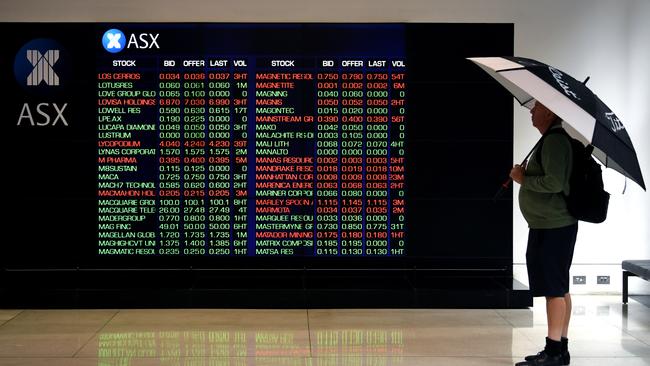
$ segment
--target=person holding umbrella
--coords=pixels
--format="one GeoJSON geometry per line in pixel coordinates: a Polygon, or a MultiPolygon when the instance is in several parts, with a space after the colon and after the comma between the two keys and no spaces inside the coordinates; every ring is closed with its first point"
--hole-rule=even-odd
{"type": "MultiPolygon", "coordinates": [[[[646,189],[636,153],[627,130],[620,120],[586,85],[587,80],[581,82],[556,68],[528,58],[507,56],[469,58],[509,91],[520,105],[530,109],[533,124],[543,136],[520,165],[515,165],[510,172],[511,179],[520,185],[519,200],[521,212],[530,226],[526,257],[530,288],[533,296],[545,296],[548,326],[545,349],[536,355],[528,356],[516,366],[546,366],[569,365],[568,332],[571,313],[571,297],[569,293],[569,273],[578,229],[577,218],[584,221],[598,223],[605,220],[609,194],[600,188],[589,192],[575,189],[572,197],[570,183],[574,163],[578,153],[592,155],[606,167],[613,169],[646,189]],[[570,138],[577,140],[584,146],[578,151],[570,138]],[[580,209],[576,210],[576,202],[580,202],[580,209]]],[[[510,181],[506,181],[497,193],[495,200],[508,188],[510,181]]],[[[582,170],[576,170],[576,177],[584,178],[582,170]]]]}
{"type": "MultiPolygon", "coordinates": [[[[563,195],[570,193],[569,181],[572,165],[572,146],[564,134],[556,133],[547,135],[541,147],[541,154],[535,153],[528,164],[515,165],[509,174],[513,181],[521,185],[519,196],[520,209],[530,228],[529,233],[526,259],[530,288],[533,296],[545,296],[548,325],[548,332],[545,349],[534,356],[527,356],[525,361],[516,365],[545,365],[552,366],[567,365],[571,362],[568,347],[568,333],[572,304],[569,289],[569,270],[571,265],[578,229],[578,222],[569,212],[563,195]],[[541,161],[536,160],[541,156],[541,161]]],[[[537,101],[531,111],[532,124],[543,135],[551,129],[561,129],[561,120],[551,111],[537,101]]]]}

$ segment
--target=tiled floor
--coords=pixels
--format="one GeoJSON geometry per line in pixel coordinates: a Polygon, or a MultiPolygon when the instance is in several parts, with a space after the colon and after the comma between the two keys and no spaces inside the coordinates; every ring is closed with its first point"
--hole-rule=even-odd
{"type": "MultiPolygon", "coordinates": [[[[525,355],[539,351],[546,332],[546,321],[543,300],[538,298],[531,310],[451,310],[429,309],[391,310],[88,310],[0,310],[0,365],[108,365],[122,366],[139,365],[232,366],[272,365],[283,366],[338,366],[511,365],[525,355]]],[[[650,308],[631,300],[629,305],[623,307],[618,296],[574,296],[573,326],[570,335],[571,365],[610,366],[650,366],[650,308]]]]}

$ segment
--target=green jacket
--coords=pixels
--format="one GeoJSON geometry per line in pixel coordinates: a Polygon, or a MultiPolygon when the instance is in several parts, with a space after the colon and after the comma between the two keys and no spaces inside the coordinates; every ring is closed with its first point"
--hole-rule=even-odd
{"type": "MultiPolygon", "coordinates": [[[[521,211],[531,229],[545,229],[565,227],[578,222],[568,211],[563,193],[568,195],[570,190],[569,181],[572,165],[572,150],[571,143],[564,134],[554,133],[546,137],[542,145],[541,155],[542,165],[537,160],[537,152],[533,152],[525,170],[525,177],[519,192],[519,202],[521,211]]],[[[561,128],[561,125],[555,125],[550,128],[561,128]]]]}

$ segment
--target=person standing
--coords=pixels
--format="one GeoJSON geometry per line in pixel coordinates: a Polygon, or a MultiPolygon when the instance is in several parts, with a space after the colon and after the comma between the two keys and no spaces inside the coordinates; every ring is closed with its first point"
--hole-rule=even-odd
{"type": "Polygon", "coordinates": [[[532,125],[544,136],[540,153],[535,152],[529,162],[512,167],[510,175],[514,182],[520,184],[519,201],[521,211],[529,226],[526,260],[531,292],[534,297],[542,296],[546,297],[546,305],[548,332],[544,349],[536,355],[527,356],[523,362],[519,362],[515,366],[558,366],[570,364],[570,355],[568,351],[568,332],[572,305],[569,290],[569,270],[571,265],[578,228],[578,222],[568,211],[564,195],[568,195],[570,190],[569,182],[572,166],[572,144],[564,133],[547,134],[549,130],[561,128],[561,119],[538,101],[531,110],[532,125]]]}

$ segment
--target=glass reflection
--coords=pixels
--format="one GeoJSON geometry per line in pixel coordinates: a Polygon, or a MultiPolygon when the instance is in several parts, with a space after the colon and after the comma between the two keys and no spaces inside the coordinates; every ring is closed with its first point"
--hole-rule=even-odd
{"type": "Polygon", "coordinates": [[[400,329],[346,329],[315,331],[311,334],[313,345],[310,350],[309,340],[299,340],[298,331],[163,331],[141,332],[105,332],[98,335],[97,355],[99,366],[133,366],[156,360],[155,364],[165,365],[202,366],[238,366],[261,365],[308,366],[390,366],[403,364],[404,340],[404,332],[400,329]]]}

